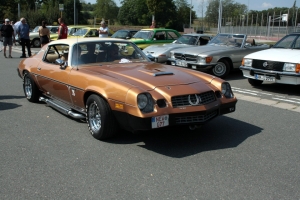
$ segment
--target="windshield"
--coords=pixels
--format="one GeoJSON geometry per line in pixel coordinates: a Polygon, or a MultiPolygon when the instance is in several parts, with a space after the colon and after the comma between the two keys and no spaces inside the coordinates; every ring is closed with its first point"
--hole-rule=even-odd
{"type": "Polygon", "coordinates": [[[138,31],[132,38],[136,38],[147,39],[152,39],[154,34],[154,33],[153,31],[149,31],[141,30],[142,31],[138,31]]]}
{"type": "Polygon", "coordinates": [[[173,43],[183,44],[196,45],[197,41],[198,41],[198,37],[196,36],[186,35],[184,35],[180,37],[173,43]]]}
{"type": "Polygon", "coordinates": [[[116,38],[124,38],[128,36],[128,31],[118,31],[114,33],[111,37],[116,38]]]}
{"type": "Polygon", "coordinates": [[[79,29],[72,35],[77,36],[83,36],[87,33],[88,29],[79,29]]]}
{"type": "Polygon", "coordinates": [[[30,32],[38,32],[39,26],[37,26],[30,32]]]}
{"type": "Polygon", "coordinates": [[[102,66],[102,63],[109,64],[107,63],[114,64],[122,63],[145,62],[151,62],[146,56],[135,44],[131,42],[116,41],[112,41],[106,40],[108,41],[81,42],[73,46],[71,54],[71,65],[81,65],[91,63],[97,63],[98,66],[102,66]]]}
{"type": "Polygon", "coordinates": [[[213,38],[208,44],[208,45],[215,46],[225,46],[238,47],[242,47],[242,45],[246,38],[246,35],[240,34],[219,34],[213,38]]]}
{"type": "Polygon", "coordinates": [[[288,35],[286,36],[276,43],[272,48],[276,48],[289,49],[300,49],[300,39],[299,35],[288,35]]]}

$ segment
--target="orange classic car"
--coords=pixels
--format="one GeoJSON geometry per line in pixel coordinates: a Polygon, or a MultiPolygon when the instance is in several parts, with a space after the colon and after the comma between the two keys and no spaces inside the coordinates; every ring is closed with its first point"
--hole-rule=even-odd
{"type": "Polygon", "coordinates": [[[28,101],[33,102],[41,101],[61,112],[74,118],[86,120],[90,132],[96,139],[103,140],[113,136],[121,129],[134,132],[172,126],[186,126],[193,129],[220,115],[234,112],[237,100],[232,91],[229,83],[217,77],[204,73],[184,68],[179,68],[169,65],[151,62],[149,58],[133,43],[127,40],[110,38],[78,38],[53,41],[42,48],[37,54],[22,60],[18,68],[18,74],[23,80],[23,87],[25,95],[28,101]]]}

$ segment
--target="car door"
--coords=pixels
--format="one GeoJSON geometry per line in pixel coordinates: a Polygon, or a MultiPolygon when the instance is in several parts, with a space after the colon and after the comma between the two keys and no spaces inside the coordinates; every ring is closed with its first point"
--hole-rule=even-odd
{"type": "Polygon", "coordinates": [[[42,62],[40,62],[37,68],[37,80],[39,85],[45,93],[53,98],[60,100],[66,103],[70,103],[71,101],[69,90],[68,79],[69,81],[69,75],[73,67],[68,66],[65,68],[63,68],[59,65],[55,64],[55,60],[61,57],[68,49],[68,45],[50,45],[46,52],[43,58],[42,62]]]}

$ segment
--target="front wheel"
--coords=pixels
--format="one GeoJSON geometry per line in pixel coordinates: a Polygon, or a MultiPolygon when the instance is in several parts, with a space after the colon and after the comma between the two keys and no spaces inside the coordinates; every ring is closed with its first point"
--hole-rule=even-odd
{"type": "Polygon", "coordinates": [[[94,138],[101,140],[108,139],[106,138],[112,137],[116,134],[117,130],[117,123],[114,117],[110,107],[108,103],[102,98],[97,95],[93,94],[93,95],[89,96],[86,103],[86,113],[87,111],[86,119],[88,126],[89,130],[94,138]]]}
{"type": "Polygon", "coordinates": [[[218,62],[217,61],[217,65],[213,67],[212,72],[212,74],[220,78],[224,78],[225,77],[229,74],[230,70],[230,68],[229,64],[226,60],[222,60],[218,62]]]}
{"type": "Polygon", "coordinates": [[[38,102],[38,99],[40,95],[40,92],[37,86],[34,81],[31,77],[29,73],[27,72],[26,71],[23,77],[23,88],[25,96],[26,97],[28,101],[33,102],[38,102]]]}
{"type": "Polygon", "coordinates": [[[253,86],[258,86],[262,84],[264,82],[261,80],[259,80],[248,78],[248,82],[253,86]]]}

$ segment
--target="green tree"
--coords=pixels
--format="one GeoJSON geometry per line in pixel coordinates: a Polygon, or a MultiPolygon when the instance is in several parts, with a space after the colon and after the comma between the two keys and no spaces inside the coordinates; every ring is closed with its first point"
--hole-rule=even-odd
{"type": "Polygon", "coordinates": [[[120,7],[118,15],[118,21],[123,25],[147,25],[151,22],[148,21],[151,20],[151,16],[148,9],[146,4],[146,0],[123,0],[121,3],[122,6],[120,7]]]}
{"type": "Polygon", "coordinates": [[[96,6],[94,14],[97,18],[103,18],[106,20],[110,20],[110,23],[113,24],[115,23],[113,22],[117,20],[117,14],[119,10],[119,9],[116,4],[113,0],[97,0],[96,6]]]}

